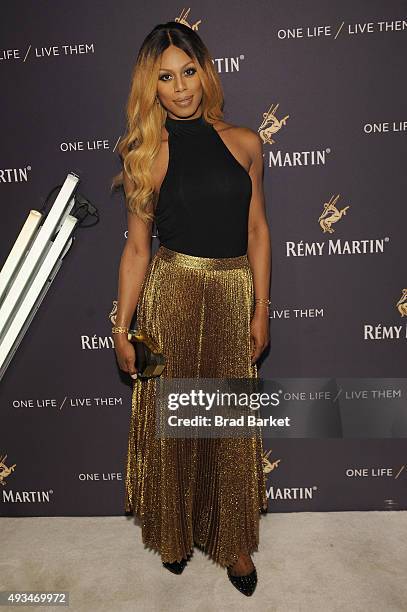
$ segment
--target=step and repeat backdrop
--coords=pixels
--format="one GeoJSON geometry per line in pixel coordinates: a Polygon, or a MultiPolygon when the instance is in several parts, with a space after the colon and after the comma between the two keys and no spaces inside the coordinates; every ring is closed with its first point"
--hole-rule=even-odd
{"type": "MultiPolygon", "coordinates": [[[[80,172],[79,191],[97,207],[101,221],[92,228],[77,228],[73,244],[0,383],[0,514],[6,516],[119,515],[124,513],[124,481],[132,387],[131,379],[118,368],[111,335],[117,304],[118,267],[126,238],[126,213],[123,191],[110,192],[111,179],[121,168],[116,146],[125,128],[125,109],[133,66],[142,40],[156,24],[177,19],[197,31],[208,47],[225,90],[225,121],[252,128],[262,138],[264,154],[264,186],[272,243],[270,345],[259,363],[259,375],[308,416],[299,436],[273,435],[270,428],[264,431],[264,460],[270,512],[407,509],[407,459],[405,399],[407,328],[407,282],[405,245],[407,176],[406,167],[407,95],[405,64],[407,45],[407,13],[404,1],[361,0],[305,3],[299,1],[196,2],[186,7],[175,3],[90,0],[86,4],[64,0],[57,3],[17,1],[3,7],[0,40],[1,107],[0,176],[1,215],[0,266],[4,262],[30,210],[42,209],[46,195],[72,171],[80,172]]],[[[158,236],[153,237],[153,252],[159,247],[158,236]]]]}

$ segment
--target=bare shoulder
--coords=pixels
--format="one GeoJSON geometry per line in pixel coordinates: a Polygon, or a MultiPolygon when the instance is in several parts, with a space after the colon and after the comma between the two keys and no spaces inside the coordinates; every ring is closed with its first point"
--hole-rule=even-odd
{"type": "Polygon", "coordinates": [[[256,139],[261,141],[261,139],[257,132],[248,127],[235,125],[235,124],[228,123],[222,120],[219,120],[214,123],[215,128],[218,132],[227,130],[242,138],[246,138],[248,140],[256,140],[256,139]]]}
{"type": "Polygon", "coordinates": [[[262,152],[262,141],[260,135],[249,127],[235,125],[235,124],[228,123],[222,120],[215,121],[214,127],[220,135],[224,135],[235,141],[237,146],[239,146],[247,151],[252,161],[262,152]]]}

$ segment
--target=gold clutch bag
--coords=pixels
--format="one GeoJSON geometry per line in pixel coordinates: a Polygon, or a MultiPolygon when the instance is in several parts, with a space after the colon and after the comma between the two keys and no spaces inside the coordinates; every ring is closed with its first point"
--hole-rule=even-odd
{"type": "Polygon", "coordinates": [[[135,344],[134,345],[136,354],[136,365],[138,372],[138,376],[142,378],[147,378],[159,376],[165,368],[165,357],[156,342],[143,330],[135,330],[129,329],[128,334],[128,340],[135,344]]]}

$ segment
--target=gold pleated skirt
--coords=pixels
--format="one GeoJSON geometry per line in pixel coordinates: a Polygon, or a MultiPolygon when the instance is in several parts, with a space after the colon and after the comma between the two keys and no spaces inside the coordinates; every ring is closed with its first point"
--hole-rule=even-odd
{"type": "MultiPolygon", "coordinates": [[[[159,552],[163,562],[179,561],[192,551],[194,544],[206,552],[214,561],[222,566],[233,564],[242,550],[250,554],[258,549],[260,516],[267,508],[266,487],[262,461],[263,449],[261,436],[241,438],[160,438],[156,436],[155,403],[155,378],[134,381],[127,456],[125,487],[125,511],[135,514],[141,521],[143,542],[147,547],[159,552]]],[[[137,308],[137,325],[152,335],[166,357],[166,366],[161,376],[183,378],[249,378],[258,376],[257,365],[251,365],[250,323],[254,310],[253,278],[247,255],[228,258],[203,258],[173,251],[161,245],[151,260],[142,285],[137,308]]]]}

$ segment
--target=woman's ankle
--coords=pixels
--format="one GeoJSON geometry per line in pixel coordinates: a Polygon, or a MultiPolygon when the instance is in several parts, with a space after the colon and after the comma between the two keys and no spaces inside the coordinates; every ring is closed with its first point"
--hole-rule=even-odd
{"type": "Polygon", "coordinates": [[[247,553],[241,552],[238,557],[237,561],[228,568],[231,575],[237,576],[241,576],[250,574],[255,568],[251,556],[247,553]]]}

